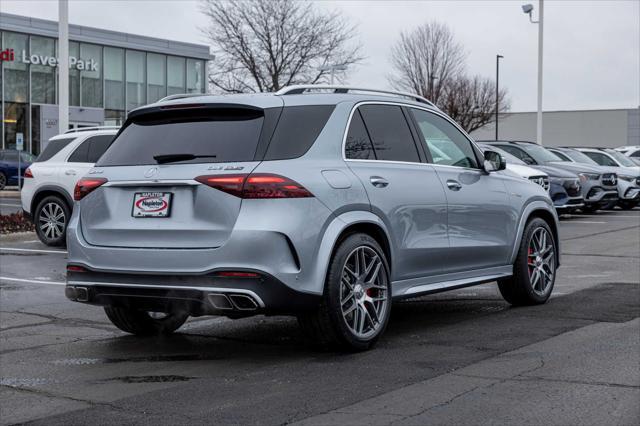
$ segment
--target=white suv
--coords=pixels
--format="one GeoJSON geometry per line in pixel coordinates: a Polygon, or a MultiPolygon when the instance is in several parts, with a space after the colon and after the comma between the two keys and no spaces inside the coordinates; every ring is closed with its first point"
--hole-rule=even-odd
{"type": "Polygon", "coordinates": [[[50,246],[59,246],[65,244],[65,236],[67,224],[73,208],[73,192],[77,181],[89,171],[111,143],[118,129],[114,127],[94,127],[75,129],[51,138],[45,148],[32,165],[25,171],[23,185],[21,192],[22,207],[25,214],[34,222],[37,234],[41,241],[50,246]]]}

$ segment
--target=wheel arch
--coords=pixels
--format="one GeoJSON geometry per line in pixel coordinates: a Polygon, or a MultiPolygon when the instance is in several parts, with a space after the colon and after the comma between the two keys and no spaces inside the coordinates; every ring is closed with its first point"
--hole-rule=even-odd
{"type": "Polygon", "coordinates": [[[558,223],[557,215],[552,206],[551,208],[547,202],[535,201],[526,206],[521,217],[518,227],[517,237],[513,249],[511,259],[511,263],[515,262],[515,260],[522,238],[526,225],[534,218],[539,218],[545,221],[551,229],[556,245],[556,260],[558,267],[560,264],[560,245],[558,223]]]}
{"type": "Polygon", "coordinates": [[[342,214],[334,219],[327,229],[324,236],[318,253],[318,257],[321,261],[318,266],[317,285],[317,292],[322,294],[332,256],[339,245],[343,240],[354,233],[361,232],[368,234],[378,242],[382,248],[386,257],[390,269],[393,270],[393,257],[394,249],[389,234],[388,230],[383,221],[376,215],[368,211],[350,211],[342,214]]]}
{"type": "Polygon", "coordinates": [[[47,185],[38,189],[34,194],[30,204],[30,210],[31,214],[35,217],[35,210],[38,205],[40,201],[48,196],[57,196],[63,199],[72,213],[73,209],[73,201],[70,195],[61,187],[53,185],[47,185]]]}

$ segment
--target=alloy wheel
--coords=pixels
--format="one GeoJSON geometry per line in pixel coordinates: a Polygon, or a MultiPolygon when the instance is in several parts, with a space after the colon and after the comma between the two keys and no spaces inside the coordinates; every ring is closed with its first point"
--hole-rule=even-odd
{"type": "Polygon", "coordinates": [[[40,212],[39,219],[39,223],[40,229],[46,238],[52,239],[57,239],[64,235],[66,222],[66,216],[62,207],[57,203],[52,202],[44,205],[40,212]]]}
{"type": "Polygon", "coordinates": [[[340,289],[340,302],[343,317],[347,326],[353,334],[359,338],[366,339],[376,334],[382,326],[389,307],[389,300],[387,276],[384,263],[375,250],[368,246],[359,246],[348,255],[342,270],[340,289]]]}
{"type": "Polygon", "coordinates": [[[547,229],[541,227],[534,230],[529,243],[527,262],[529,274],[529,278],[533,291],[540,296],[544,296],[553,282],[555,271],[555,252],[553,240],[547,229]]]}

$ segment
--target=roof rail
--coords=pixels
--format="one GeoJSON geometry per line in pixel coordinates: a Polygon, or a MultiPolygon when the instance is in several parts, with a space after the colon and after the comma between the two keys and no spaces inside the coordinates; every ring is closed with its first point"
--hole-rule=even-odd
{"type": "Polygon", "coordinates": [[[76,133],[88,131],[105,130],[115,130],[120,128],[120,126],[94,126],[90,127],[84,127],[72,129],[70,129],[64,132],[64,134],[76,133]]]}
{"type": "Polygon", "coordinates": [[[206,96],[208,94],[198,93],[184,93],[180,94],[175,94],[164,97],[157,101],[158,103],[173,100],[194,97],[206,96]]]}
{"type": "Polygon", "coordinates": [[[426,104],[433,107],[436,107],[432,102],[421,96],[415,94],[404,92],[365,88],[334,85],[291,85],[283,88],[275,93],[277,95],[283,95],[302,94],[311,90],[331,90],[336,94],[352,92],[352,91],[377,93],[386,95],[390,95],[408,98],[414,101],[426,104]]]}

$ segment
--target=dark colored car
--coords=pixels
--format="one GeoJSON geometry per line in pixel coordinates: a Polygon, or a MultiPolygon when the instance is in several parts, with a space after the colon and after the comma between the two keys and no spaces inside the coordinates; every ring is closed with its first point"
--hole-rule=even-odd
{"type": "Polygon", "coordinates": [[[18,165],[20,164],[20,176],[24,176],[24,172],[30,165],[33,162],[34,158],[31,154],[24,152],[20,152],[20,161],[18,155],[19,151],[15,150],[0,150],[0,191],[6,187],[4,186],[18,185],[18,165]]]}
{"type": "Polygon", "coordinates": [[[584,205],[581,209],[584,212],[592,212],[618,201],[617,180],[616,172],[603,172],[599,166],[591,166],[587,164],[565,162],[555,154],[547,149],[533,142],[523,141],[486,141],[493,146],[497,146],[519,158],[532,167],[545,166],[577,174],[580,180],[584,205]]]}

